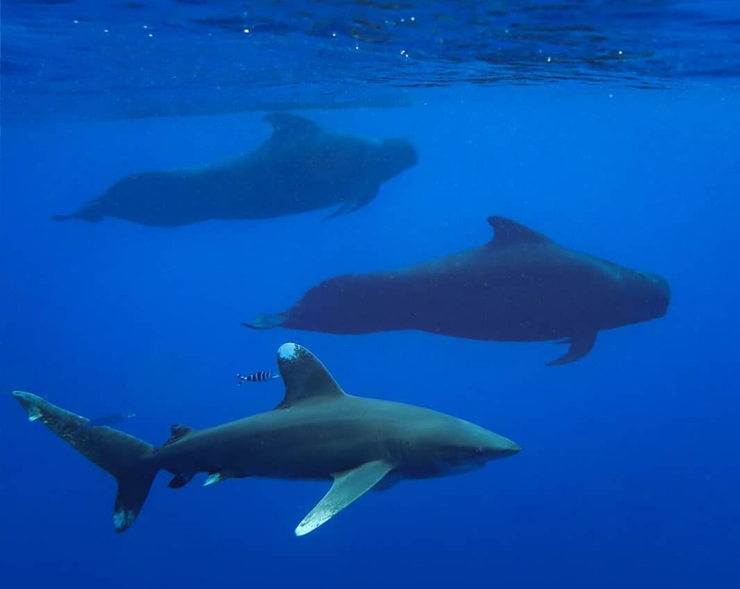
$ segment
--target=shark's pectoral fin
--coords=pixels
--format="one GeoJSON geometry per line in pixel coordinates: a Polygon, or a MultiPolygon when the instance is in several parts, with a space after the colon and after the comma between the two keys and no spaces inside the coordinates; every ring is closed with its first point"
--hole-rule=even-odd
{"type": "Polygon", "coordinates": [[[382,479],[373,487],[373,491],[381,492],[386,491],[396,486],[402,479],[401,475],[398,471],[394,471],[389,473],[382,479]]]}
{"type": "Polygon", "coordinates": [[[375,486],[381,479],[395,467],[391,464],[380,460],[366,463],[352,470],[334,475],[334,483],[329,491],[316,506],[300,523],[295,530],[296,536],[302,536],[316,529],[375,486]]]}
{"type": "Polygon", "coordinates": [[[564,339],[557,343],[570,345],[569,350],[561,357],[548,363],[547,366],[561,365],[573,362],[581,358],[590,352],[595,343],[598,331],[592,331],[594,332],[584,333],[564,339]]]}

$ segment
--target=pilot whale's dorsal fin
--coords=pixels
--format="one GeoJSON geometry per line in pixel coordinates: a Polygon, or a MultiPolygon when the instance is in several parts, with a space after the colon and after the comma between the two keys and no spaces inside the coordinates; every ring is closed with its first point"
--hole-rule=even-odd
{"type": "Polygon", "coordinates": [[[276,112],[265,115],[264,120],[272,125],[274,130],[274,136],[278,136],[285,133],[294,136],[305,136],[317,132],[321,129],[319,125],[310,119],[289,113],[276,112]]]}
{"type": "Polygon", "coordinates": [[[339,398],[346,395],[320,360],[309,351],[301,346],[293,343],[286,343],[279,348],[277,354],[278,367],[286,388],[284,397],[278,408],[282,409],[321,399],[339,398]]]}
{"type": "Polygon", "coordinates": [[[541,234],[513,220],[503,217],[492,216],[487,219],[488,223],[494,229],[494,236],[489,244],[498,247],[503,247],[513,245],[518,245],[544,243],[551,242],[548,238],[541,234]]]}

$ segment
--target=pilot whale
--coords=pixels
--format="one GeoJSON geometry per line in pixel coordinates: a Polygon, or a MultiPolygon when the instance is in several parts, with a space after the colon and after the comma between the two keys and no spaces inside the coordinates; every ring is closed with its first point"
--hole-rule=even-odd
{"type": "Polygon", "coordinates": [[[70,215],[56,215],[51,218],[57,221],[73,219],[97,222],[106,217],[114,217],[145,225],[164,227],[173,227],[214,219],[262,219],[307,212],[334,206],[338,207],[328,218],[353,212],[371,202],[379,192],[381,185],[417,163],[417,152],[412,143],[403,138],[369,139],[329,132],[307,118],[285,113],[270,113],[263,118],[273,126],[273,135],[254,151],[229,161],[191,170],[155,171],[132,174],[117,181],[102,195],[92,200],[70,215]]]}
{"type": "Polygon", "coordinates": [[[208,429],[196,430],[180,425],[172,426],[170,439],[159,448],[108,426],[87,426],[89,420],[55,405],[32,393],[16,391],[12,394],[27,412],[29,420],[41,422],[83,455],[117,479],[118,487],[113,516],[114,529],[121,533],[130,527],[141,510],[157,472],[164,469],[173,475],[168,487],[179,488],[188,483],[196,473],[209,473],[203,484],[207,486],[232,478],[259,477],[295,480],[324,480],[333,482],[330,490],[297,526],[295,534],[301,536],[313,531],[371,489],[386,490],[404,479],[423,479],[459,473],[479,468],[489,461],[514,455],[521,450],[516,443],[482,427],[445,414],[412,405],[352,396],[343,391],[322,363],[308,350],[296,344],[286,343],[279,348],[277,362],[285,387],[285,396],[276,409],[208,429]]]}
{"type": "Polygon", "coordinates": [[[344,275],[326,280],[311,289],[289,310],[276,314],[262,314],[244,325],[258,330],[278,327],[338,334],[359,334],[397,330],[415,330],[469,339],[515,342],[559,341],[570,346],[563,356],[547,365],[567,364],[585,356],[594,345],[598,332],[662,317],[667,312],[670,296],[668,282],[660,276],[626,268],[588,254],[568,249],[520,223],[501,217],[489,217],[488,222],[494,231],[494,238],[483,246],[409,267],[373,273],[344,275]]]}

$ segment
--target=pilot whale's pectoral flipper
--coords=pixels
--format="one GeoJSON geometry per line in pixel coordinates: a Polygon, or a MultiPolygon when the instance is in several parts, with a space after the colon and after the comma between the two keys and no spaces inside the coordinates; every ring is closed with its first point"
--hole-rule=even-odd
{"type": "Polygon", "coordinates": [[[573,362],[581,358],[590,352],[595,343],[598,331],[585,333],[570,337],[558,342],[560,344],[568,344],[570,347],[566,354],[559,358],[546,364],[548,366],[552,366],[561,365],[573,362]]]}
{"type": "Polygon", "coordinates": [[[316,506],[300,523],[295,530],[296,536],[302,536],[307,534],[323,524],[375,486],[381,480],[395,467],[391,463],[381,460],[366,463],[355,469],[334,475],[334,483],[329,491],[316,506]]]}
{"type": "Polygon", "coordinates": [[[362,208],[371,202],[379,193],[380,187],[376,185],[372,185],[365,188],[351,199],[341,204],[339,208],[323,219],[322,221],[327,221],[336,217],[350,214],[362,208]]]}

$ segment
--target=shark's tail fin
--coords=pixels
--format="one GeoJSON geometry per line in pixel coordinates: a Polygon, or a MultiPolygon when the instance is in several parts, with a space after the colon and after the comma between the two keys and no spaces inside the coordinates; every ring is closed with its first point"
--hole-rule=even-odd
{"type": "Polygon", "coordinates": [[[113,516],[114,526],[117,532],[123,532],[134,522],[145,501],[158,469],[149,459],[153,455],[154,448],[145,442],[120,431],[104,426],[86,426],[89,420],[52,404],[35,394],[14,390],[13,395],[27,412],[30,421],[39,420],[62,439],[98,466],[112,475],[117,479],[118,487],[113,516]]]}

